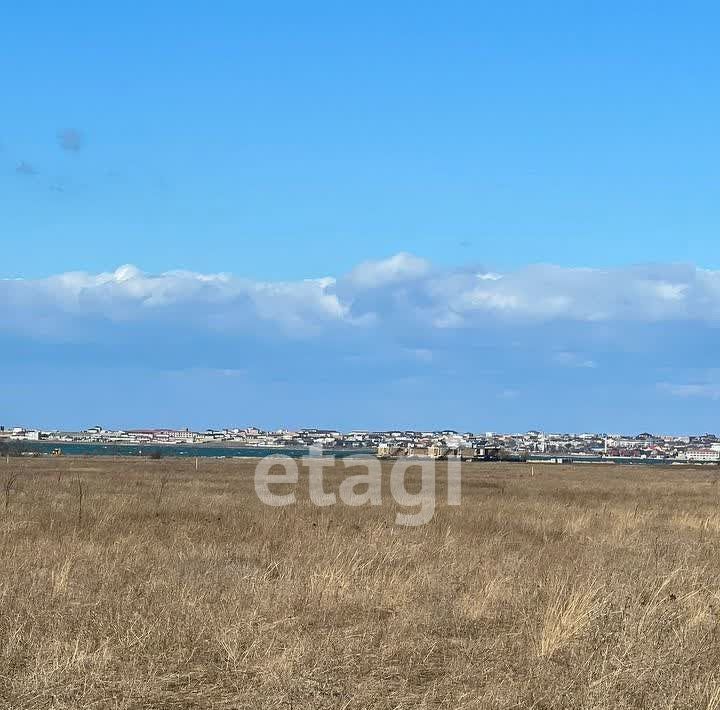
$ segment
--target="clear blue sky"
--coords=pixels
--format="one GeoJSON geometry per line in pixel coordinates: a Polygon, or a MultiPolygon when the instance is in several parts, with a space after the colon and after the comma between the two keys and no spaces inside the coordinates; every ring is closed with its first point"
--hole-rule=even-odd
{"type": "MultiPolygon", "coordinates": [[[[621,269],[634,264],[688,264],[707,269],[720,268],[720,53],[717,49],[718,6],[713,3],[615,2],[169,3],[8,2],[0,26],[2,93],[0,120],[0,279],[40,279],[70,271],[109,272],[128,262],[150,275],[181,269],[274,283],[326,276],[341,278],[365,261],[380,261],[402,252],[428,260],[447,282],[469,268],[515,274],[532,264],[621,269]]],[[[490,427],[543,425],[612,427],[613,421],[678,430],[708,424],[720,390],[709,367],[675,342],[657,344],[654,374],[593,332],[581,343],[576,314],[558,319],[558,352],[547,352],[547,361],[567,365],[558,380],[527,359],[484,379],[458,342],[442,341],[443,366],[427,332],[393,334],[398,350],[422,352],[424,387],[457,393],[452,412],[444,412],[441,396],[403,406],[388,395],[406,369],[394,359],[362,369],[348,395],[358,402],[374,382],[384,394],[382,417],[367,400],[352,413],[298,408],[301,385],[272,390],[278,370],[262,370],[268,352],[296,354],[294,341],[270,340],[238,346],[236,326],[222,326],[232,346],[214,344],[173,369],[206,373],[182,389],[158,384],[163,368],[138,354],[131,373],[116,357],[140,336],[131,331],[121,346],[98,325],[135,317],[94,310],[92,327],[87,313],[74,306],[60,334],[5,326],[3,364],[19,383],[30,361],[41,385],[14,385],[0,419],[31,421],[43,398],[43,386],[92,371],[98,379],[145,384],[139,400],[147,424],[255,421],[252,409],[264,412],[262,423],[363,425],[405,423],[448,425],[490,427]],[[202,379],[219,370],[253,371],[252,386],[237,384],[230,401],[202,379]],[[451,373],[498,398],[481,422],[451,373]],[[152,403],[168,397],[167,391],[205,393],[191,416],[152,403]],[[634,394],[654,403],[634,414],[613,410],[621,394],[647,376],[647,388],[634,394]],[[90,363],[56,348],[59,342],[97,347],[90,363]],[[583,404],[572,397],[581,370],[596,398],[583,404]],[[563,407],[545,404],[551,392],[563,392],[563,407]],[[234,403],[246,397],[248,409],[238,412],[234,403]],[[261,392],[272,393],[272,402],[260,405],[261,392]]],[[[134,399],[121,416],[92,401],[88,384],[88,402],[46,415],[72,423],[132,423],[134,399]]],[[[715,292],[711,286],[682,317],[663,315],[666,331],[693,326],[700,342],[716,323],[696,324],[715,292]]],[[[332,333],[335,363],[374,352],[379,336],[364,333],[360,343],[332,333]]],[[[32,310],[40,296],[23,300],[14,317],[40,321],[60,302],[55,294],[40,315],[32,310]]],[[[497,361],[509,366],[507,331],[497,338],[497,361]]],[[[472,320],[470,340],[484,343],[487,322],[472,320]]],[[[344,387],[341,369],[325,388],[344,387]]],[[[306,383],[315,393],[320,380],[306,383]]]]}

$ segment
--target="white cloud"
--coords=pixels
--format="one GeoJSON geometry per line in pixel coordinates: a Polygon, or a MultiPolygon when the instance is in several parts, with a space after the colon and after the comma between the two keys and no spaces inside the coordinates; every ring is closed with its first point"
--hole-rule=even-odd
{"type": "Polygon", "coordinates": [[[270,323],[292,333],[315,332],[323,323],[346,320],[347,309],[332,291],[335,279],[322,279],[291,282],[264,282],[235,277],[225,274],[202,274],[185,271],[172,271],[157,275],[148,275],[131,265],[123,265],[113,272],[96,274],[70,272],[40,280],[0,280],[0,296],[9,309],[6,325],[13,322],[22,329],[32,331],[37,322],[32,317],[52,315],[60,321],[75,323],[88,319],[100,319],[113,322],[151,321],[160,320],[196,322],[217,330],[230,330],[254,323],[270,323]]]}
{"type": "MultiPolygon", "coordinates": [[[[100,320],[112,323],[155,322],[187,322],[216,331],[233,333],[247,328],[267,326],[273,331],[309,337],[334,329],[429,332],[481,328],[486,325],[518,327],[528,323],[663,323],[691,321],[713,324],[720,322],[720,272],[684,265],[660,265],[607,269],[571,268],[549,265],[533,265],[502,273],[461,268],[442,270],[411,254],[401,253],[387,259],[360,264],[348,274],[285,282],[258,281],[223,273],[207,274],[176,270],[152,276],[129,264],[107,273],[68,272],[40,280],[0,280],[0,302],[6,308],[1,327],[40,336],[71,331],[84,323],[100,320]]],[[[578,367],[595,367],[592,359],[562,352],[557,357],[557,364],[578,367]]]]}
{"type": "Polygon", "coordinates": [[[597,363],[593,360],[574,352],[564,351],[554,353],[553,360],[556,364],[565,367],[587,369],[594,369],[597,367],[597,363]]]}
{"type": "Polygon", "coordinates": [[[720,385],[714,384],[684,384],[660,383],[658,386],[659,389],[673,396],[686,399],[692,398],[696,398],[716,400],[720,399],[720,385]]]}
{"type": "Polygon", "coordinates": [[[350,272],[346,279],[353,287],[360,289],[371,289],[393,285],[420,278],[427,275],[430,271],[430,264],[425,260],[408,253],[402,252],[384,260],[363,262],[350,272]]]}

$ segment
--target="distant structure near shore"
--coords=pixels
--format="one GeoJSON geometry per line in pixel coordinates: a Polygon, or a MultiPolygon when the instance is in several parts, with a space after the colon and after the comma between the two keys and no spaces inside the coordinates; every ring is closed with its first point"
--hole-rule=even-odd
{"type": "Polygon", "coordinates": [[[448,446],[440,444],[433,444],[427,447],[403,446],[381,443],[377,449],[377,458],[382,459],[409,458],[427,458],[435,460],[460,459],[466,461],[497,460],[500,455],[499,447],[448,446]]]}

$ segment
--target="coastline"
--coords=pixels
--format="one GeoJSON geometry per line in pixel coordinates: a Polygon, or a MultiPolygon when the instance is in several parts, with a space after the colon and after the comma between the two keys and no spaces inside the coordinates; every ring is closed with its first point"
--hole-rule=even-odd
{"type": "MultiPolygon", "coordinates": [[[[255,459],[270,455],[283,455],[295,458],[299,458],[308,454],[310,447],[247,446],[235,441],[232,446],[218,442],[195,444],[181,444],[165,442],[140,443],[88,442],[72,442],[46,439],[41,441],[21,441],[26,456],[51,456],[54,450],[60,450],[63,456],[89,457],[94,456],[105,457],[110,456],[131,457],[150,457],[154,452],[159,452],[161,458],[214,458],[255,459]]],[[[360,448],[326,448],[322,452],[340,457],[374,454],[374,449],[360,448]]]]}

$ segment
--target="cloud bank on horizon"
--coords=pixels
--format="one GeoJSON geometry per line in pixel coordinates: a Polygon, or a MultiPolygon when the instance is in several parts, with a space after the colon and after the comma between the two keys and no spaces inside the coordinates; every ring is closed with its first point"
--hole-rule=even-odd
{"type": "MultiPolygon", "coordinates": [[[[607,269],[562,267],[541,263],[503,272],[472,266],[444,269],[407,252],[360,264],[346,274],[283,282],[260,281],[224,273],[206,274],[183,271],[150,274],[128,264],[108,273],[68,272],[37,280],[0,280],[0,301],[6,305],[0,334],[7,353],[19,353],[42,375],[61,367],[66,375],[100,371],[105,367],[147,380],[150,391],[161,380],[174,392],[208,387],[234,391],[258,408],[260,399],[272,397],[288,416],[275,418],[278,424],[317,421],[337,426],[338,408],[323,414],[320,391],[336,391],[356,403],[369,397],[382,402],[381,412],[358,405],[356,422],[350,413],[340,414],[356,426],[427,426],[433,423],[471,427],[477,401],[493,403],[483,419],[489,425],[504,421],[574,429],[611,424],[611,415],[625,396],[648,402],[637,404],[638,428],[647,416],[668,428],[691,426],[690,407],[717,401],[720,382],[713,359],[720,322],[720,272],[683,264],[660,264],[607,269]],[[583,399],[583,418],[575,426],[567,418],[571,401],[583,399]],[[417,397],[423,400],[421,421],[413,419],[417,397]],[[657,408],[667,406],[664,418],[657,408]]],[[[148,421],[161,417],[156,405],[147,404],[148,421]]]]}
{"type": "Polygon", "coordinates": [[[228,332],[251,325],[267,325],[294,337],[308,337],[343,327],[372,332],[392,322],[414,323],[419,333],[436,330],[480,328],[487,324],[516,326],[522,324],[558,322],[595,324],[681,322],[720,323],[720,272],[682,264],[636,266],[610,269],[574,268],[538,264],[503,273],[470,267],[450,269],[434,267],[429,261],[404,252],[386,259],[361,263],[348,274],[282,282],[258,281],[225,273],[205,274],[179,270],[150,275],[129,264],[107,273],[68,272],[37,280],[0,279],[0,298],[10,307],[5,327],[33,336],[65,336],[75,325],[97,318],[108,322],[187,321],[228,332]],[[52,318],[53,330],[47,330],[48,318],[52,318]]]}

